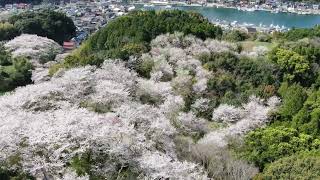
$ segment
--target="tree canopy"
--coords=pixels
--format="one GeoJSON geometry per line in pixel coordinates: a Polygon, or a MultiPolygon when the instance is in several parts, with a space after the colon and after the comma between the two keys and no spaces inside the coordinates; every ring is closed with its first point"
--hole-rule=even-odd
{"type": "Polygon", "coordinates": [[[262,179],[312,179],[316,179],[320,177],[320,156],[318,152],[314,152],[310,153],[302,152],[303,153],[296,154],[288,157],[282,158],[276,161],[266,168],[266,170],[261,175],[257,176],[262,179]]]}
{"type": "MultiPolygon", "coordinates": [[[[31,175],[35,177],[42,176],[44,167],[52,177],[74,179],[78,176],[94,179],[136,178],[167,179],[203,179],[207,177],[215,179],[292,178],[287,172],[299,179],[304,172],[311,179],[318,176],[318,155],[312,153],[320,151],[320,42],[318,34],[309,35],[294,29],[288,32],[288,38],[284,33],[280,40],[268,35],[251,42],[255,47],[246,47],[243,40],[251,41],[240,32],[231,32],[223,37],[221,28],[210,23],[199,14],[175,10],[171,11],[136,11],[116,19],[93,35],[76,50],[61,62],[52,66],[51,70],[52,76],[59,68],[64,68],[49,81],[19,88],[14,93],[2,95],[0,102],[0,118],[0,143],[6,158],[0,159],[4,165],[0,170],[0,176],[10,177],[31,175]],[[17,167],[17,172],[10,172],[12,166],[17,167]]],[[[6,87],[3,91],[10,90],[29,81],[31,66],[22,58],[16,59],[3,49],[0,54],[0,87],[6,87]]],[[[33,15],[30,22],[22,22],[12,17],[13,27],[34,28],[35,32],[44,33],[43,24],[39,17],[33,15]]],[[[14,55],[22,52],[16,46],[25,48],[24,39],[15,38],[16,42],[7,45],[14,55]]],[[[31,41],[32,55],[36,55],[43,46],[33,46],[35,42],[31,41]]],[[[50,55],[43,58],[48,59],[55,57],[50,55]]],[[[33,35],[27,38],[35,39],[33,35]]]]}
{"type": "Polygon", "coordinates": [[[76,28],[72,20],[63,13],[56,12],[52,10],[42,10],[34,12],[29,11],[18,14],[13,16],[9,18],[9,22],[14,25],[15,28],[21,33],[34,34],[52,39],[61,44],[66,40],[70,40],[74,36],[76,32],[76,28]]]}
{"type": "Polygon", "coordinates": [[[206,19],[199,14],[195,13],[173,10],[175,11],[137,11],[125,16],[120,17],[110,23],[104,28],[100,30],[92,36],[90,38],[83,46],[81,53],[88,53],[96,51],[103,51],[108,57],[125,58],[137,51],[144,51],[148,49],[148,43],[158,35],[166,33],[181,32],[185,34],[192,34],[202,39],[211,38],[219,38],[222,34],[221,28],[212,24],[206,19]]]}
{"type": "Polygon", "coordinates": [[[19,58],[12,58],[10,54],[6,52],[3,46],[0,46],[0,92],[5,92],[10,91],[14,89],[19,86],[23,86],[32,82],[31,79],[31,75],[32,75],[31,71],[32,67],[31,63],[26,59],[21,57],[19,58]]]}
{"type": "Polygon", "coordinates": [[[19,30],[13,25],[7,22],[5,23],[0,23],[0,41],[3,41],[12,39],[18,35],[19,35],[19,30]]]}

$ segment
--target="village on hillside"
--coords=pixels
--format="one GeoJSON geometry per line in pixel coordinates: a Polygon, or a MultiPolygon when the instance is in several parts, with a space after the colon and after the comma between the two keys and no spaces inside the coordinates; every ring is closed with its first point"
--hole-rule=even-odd
{"type": "MultiPolygon", "coordinates": [[[[276,0],[173,0],[135,0],[130,2],[122,0],[86,0],[82,1],[76,0],[62,0],[58,3],[51,3],[47,0],[40,5],[33,5],[24,3],[14,4],[7,4],[2,7],[0,5],[0,21],[14,14],[24,11],[36,11],[45,8],[50,8],[64,13],[73,20],[77,28],[76,36],[71,39],[71,41],[63,43],[66,50],[71,50],[77,47],[91,34],[97,31],[113,19],[136,9],[135,4],[141,4],[144,9],[152,8],[156,6],[160,6],[164,9],[174,9],[174,5],[191,6],[201,6],[230,8],[234,8],[240,11],[259,11],[257,10],[269,11],[272,13],[277,13],[282,12],[304,14],[320,14],[319,4],[294,2],[290,1],[276,0]]],[[[273,26],[263,27],[255,26],[251,24],[239,24],[236,21],[232,22],[217,19],[210,21],[220,26],[225,30],[241,30],[248,34],[257,32],[272,33],[276,31],[287,31],[288,27],[273,26]]]]}

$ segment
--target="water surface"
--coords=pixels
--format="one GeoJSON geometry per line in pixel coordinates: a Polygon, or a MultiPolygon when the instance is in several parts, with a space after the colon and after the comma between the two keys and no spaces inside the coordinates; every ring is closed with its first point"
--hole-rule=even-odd
{"type": "MultiPolygon", "coordinates": [[[[172,8],[189,11],[194,11],[200,13],[209,19],[209,20],[216,21],[217,19],[225,21],[230,22],[230,23],[236,21],[241,24],[245,23],[252,24],[256,26],[262,25],[267,26],[274,25],[283,26],[289,28],[297,27],[298,28],[309,28],[314,26],[320,23],[320,15],[302,15],[290,13],[273,13],[266,11],[253,11],[255,12],[241,11],[236,9],[226,8],[207,7],[195,6],[183,6],[173,5],[172,8]]],[[[156,9],[156,10],[165,8],[165,6],[157,6],[145,8],[141,5],[135,5],[139,9],[156,9]]]]}

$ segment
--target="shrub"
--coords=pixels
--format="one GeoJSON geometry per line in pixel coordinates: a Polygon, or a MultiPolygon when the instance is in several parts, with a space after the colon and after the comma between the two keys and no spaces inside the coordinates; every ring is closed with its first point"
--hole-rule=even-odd
{"type": "Polygon", "coordinates": [[[266,34],[258,34],[256,38],[256,41],[261,42],[271,42],[272,38],[270,35],[266,34]]]}
{"type": "Polygon", "coordinates": [[[320,37],[320,27],[319,25],[312,28],[308,28],[310,29],[304,28],[297,29],[295,28],[283,34],[282,37],[287,40],[291,41],[295,41],[303,38],[310,37],[320,37]]]}
{"type": "Polygon", "coordinates": [[[243,41],[247,39],[248,37],[248,35],[244,32],[237,30],[233,30],[231,31],[230,31],[224,34],[222,38],[223,39],[227,41],[236,42],[243,41]]]}

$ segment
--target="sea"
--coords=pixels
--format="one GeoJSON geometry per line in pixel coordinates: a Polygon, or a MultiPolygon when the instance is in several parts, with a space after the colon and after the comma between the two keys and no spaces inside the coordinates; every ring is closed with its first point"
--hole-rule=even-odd
{"type": "MultiPolygon", "coordinates": [[[[204,16],[207,17],[210,21],[215,22],[219,21],[227,23],[231,23],[246,24],[256,26],[256,27],[261,26],[267,27],[274,26],[289,28],[308,28],[313,27],[320,24],[320,15],[304,15],[293,13],[284,13],[286,12],[273,13],[269,11],[256,10],[251,12],[249,11],[244,11],[236,9],[220,7],[219,8],[215,7],[195,6],[172,5],[172,7],[169,7],[171,9],[176,9],[188,11],[192,11],[200,13],[204,16]]],[[[141,4],[135,4],[136,9],[143,9],[148,10],[152,9],[156,10],[165,9],[169,9],[168,6],[163,5],[155,5],[151,7],[149,6],[147,7],[141,4]]]]}

